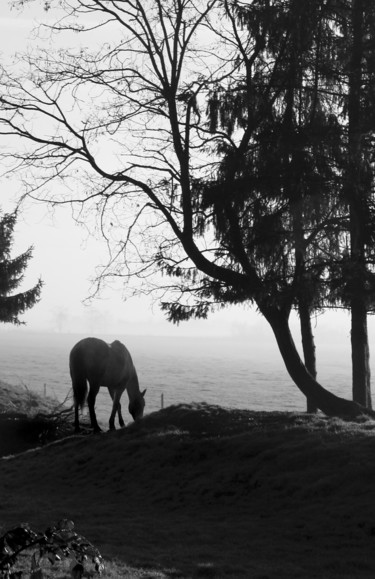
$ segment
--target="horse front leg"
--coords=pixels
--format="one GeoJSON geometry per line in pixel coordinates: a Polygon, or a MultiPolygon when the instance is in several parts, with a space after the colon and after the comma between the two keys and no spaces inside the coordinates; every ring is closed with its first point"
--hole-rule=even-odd
{"type": "Polygon", "coordinates": [[[121,405],[119,401],[118,406],[118,416],[119,424],[121,428],[125,427],[125,423],[123,418],[121,410],[121,405]]]}
{"type": "Polygon", "coordinates": [[[121,407],[120,400],[123,390],[109,389],[113,401],[112,410],[109,421],[109,430],[115,430],[115,419],[116,413],[118,413],[119,423],[121,427],[125,426],[121,411],[121,407]]]}
{"type": "Polygon", "coordinates": [[[90,417],[92,427],[94,432],[101,432],[101,428],[99,426],[96,418],[95,407],[96,397],[98,393],[100,385],[92,384],[90,382],[90,389],[87,401],[90,417]]]}
{"type": "Polygon", "coordinates": [[[115,430],[115,419],[117,408],[113,405],[111,414],[109,420],[109,430],[115,430]]]}

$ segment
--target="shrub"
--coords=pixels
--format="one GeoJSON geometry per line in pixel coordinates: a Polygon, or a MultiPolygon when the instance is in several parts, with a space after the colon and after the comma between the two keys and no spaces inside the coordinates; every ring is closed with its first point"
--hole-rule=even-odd
{"type": "Polygon", "coordinates": [[[98,549],[84,537],[76,533],[74,529],[74,524],[72,520],[63,519],[54,526],[50,527],[43,533],[38,533],[32,530],[29,526],[24,524],[5,533],[0,539],[0,577],[15,578],[23,576],[16,568],[21,556],[27,554],[29,559],[30,578],[35,579],[43,577],[41,565],[43,559],[47,560],[53,565],[67,558],[71,558],[76,563],[72,570],[72,577],[82,577],[87,561],[91,560],[95,573],[101,574],[104,569],[102,557],[98,549]]]}

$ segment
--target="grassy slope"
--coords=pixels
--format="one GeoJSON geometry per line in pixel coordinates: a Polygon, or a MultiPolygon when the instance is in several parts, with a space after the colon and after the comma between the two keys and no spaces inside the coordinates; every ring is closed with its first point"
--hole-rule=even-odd
{"type": "Polygon", "coordinates": [[[142,422],[121,431],[86,437],[71,437],[37,450],[0,460],[0,513],[3,530],[24,521],[41,530],[64,516],[76,522],[77,529],[99,547],[105,557],[117,557],[131,567],[111,576],[160,578],[171,577],[321,578],[374,578],[375,571],[375,422],[354,423],[296,414],[239,411],[204,405],[180,405],[146,416],[142,422]]]}
{"type": "MultiPolygon", "coordinates": [[[[49,416],[62,406],[54,399],[47,397],[42,397],[23,386],[13,386],[0,381],[0,456],[12,453],[21,452],[35,447],[38,443],[40,436],[46,428],[46,421],[37,418],[42,414],[49,416]]],[[[49,431],[52,425],[50,423],[49,431]]]]}

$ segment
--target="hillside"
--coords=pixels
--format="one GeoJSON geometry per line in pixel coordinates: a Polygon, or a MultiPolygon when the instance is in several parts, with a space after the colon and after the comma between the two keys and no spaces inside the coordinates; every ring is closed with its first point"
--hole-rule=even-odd
{"type": "Polygon", "coordinates": [[[291,413],[273,413],[230,410],[214,406],[192,404],[173,406],[147,416],[140,422],[120,431],[90,436],[72,436],[37,449],[0,460],[1,522],[4,530],[25,521],[41,529],[64,517],[73,519],[80,531],[99,547],[105,557],[118,559],[126,563],[126,571],[110,576],[156,578],[182,577],[265,578],[374,578],[375,571],[375,423],[368,420],[355,423],[291,413]]]}

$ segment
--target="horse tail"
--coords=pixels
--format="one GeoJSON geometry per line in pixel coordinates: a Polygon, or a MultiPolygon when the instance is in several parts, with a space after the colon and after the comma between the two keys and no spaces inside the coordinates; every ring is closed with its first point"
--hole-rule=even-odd
{"type": "Polygon", "coordinates": [[[73,394],[75,404],[79,406],[82,409],[84,406],[87,398],[88,390],[87,381],[84,376],[80,376],[73,379],[72,378],[73,394]]]}
{"type": "Polygon", "coordinates": [[[79,356],[79,352],[75,351],[74,347],[70,355],[70,371],[72,382],[73,395],[74,399],[74,403],[82,409],[85,404],[88,392],[88,387],[85,369],[82,365],[82,362],[79,356]]]}

